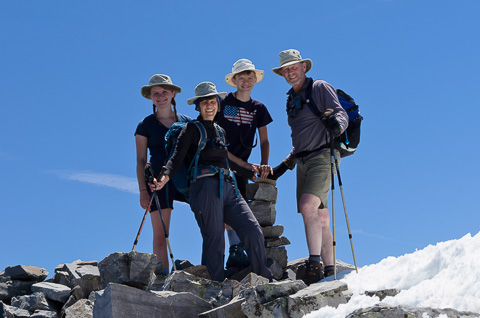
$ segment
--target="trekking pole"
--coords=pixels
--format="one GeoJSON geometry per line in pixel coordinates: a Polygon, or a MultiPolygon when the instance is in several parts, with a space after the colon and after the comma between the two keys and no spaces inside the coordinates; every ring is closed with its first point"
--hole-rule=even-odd
{"type": "Polygon", "coordinates": [[[176,267],[172,250],[170,244],[167,231],[166,228],[161,211],[161,208],[156,190],[152,193],[155,198],[156,203],[160,216],[161,221],[163,228],[168,249],[169,249],[170,257],[172,261],[174,271],[176,271],[176,267]]]}
{"type": "Polygon", "coordinates": [[[352,251],[355,267],[356,272],[358,273],[358,271],[355,254],[353,244],[352,236],[350,228],[346,205],[344,197],[343,188],[337,157],[337,155],[335,151],[334,154],[335,164],[336,168],[338,181],[341,193],[346,222],[352,251]]]}
{"type": "Polygon", "coordinates": [[[151,205],[153,201],[153,195],[150,200],[149,204],[146,210],[145,211],[141,224],[134,242],[132,249],[132,251],[134,251],[136,246],[138,242],[139,237],[145,221],[147,215],[151,205]]]}
{"type": "Polygon", "coordinates": [[[331,141],[331,145],[330,149],[331,153],[330,159],[331,163],[331,179],[332,201],[332,217],[333,239],[333,247],[334,269],[334,280],[336,280],[336,242],[335,221],[335,210],[334,189],[335,191],[334,180],[335,169],[334,162],[334,158],[333,154],[335,150],[333,147],[333,141],[331,141]]]}
{"type": "MultiPolygon", "coordinates": [[[[152,194],[152,200],[154,197],[157,206],[161,221],[166,241],[172,262],[174,271],[176,271],[176,267],[172,250],[170,244],[164,220],[161,212],[161,208],[156,189],[152,194]]],[[[147,183],[153,183],[153,170],[150,163],[147,163],[144,170],[147,183]]],[[[156,178],[160,177],[160,175],[156,178]]]]}

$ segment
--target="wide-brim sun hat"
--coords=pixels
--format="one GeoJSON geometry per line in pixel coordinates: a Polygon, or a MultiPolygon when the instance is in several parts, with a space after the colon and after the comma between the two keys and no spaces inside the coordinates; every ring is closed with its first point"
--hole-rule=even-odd
{"type": "Polygon", "coordinates": [[[299,51],[294,49],[290,49],[280,52],[279,55],[280,67],[274,68],[271,70],[276,74],[282,76],[280,72],[282,68],[287,66],[302,62],[306,62],[306,69],[305,73],[307,73],[312,67],[313,63],[311,59],[302,59],[302,58],[299,51]]]}
{"type": "Polygon", "coordinates": [[[151,88],[155,86],[165,86],[169,87],[173,89],[178,93],[181,93],[181,88],[178,86],[173,84],[171,79],[168,75],[160,74],[156,74],[151,77],[149,81],[149,85],[143,86],[141,89],[141,94],[144,98],[149,99],[150,99],[151,88]]]}
{"type": "Polygon", "coordinates": [[[222,101],[226,96],[228,94],[225,92],[217,92],[216,85],[211,82],[202,82],[195,87],[195,97],[193,97],[187,100],[187,104],[191,105],[195,103],[195,101],[199,98],[213,96],[217,95],[222,101]]]}
{"type": "Polygon", "coordinates": [[[234,63],[232,67],[232,71],[231,73],[226,75],[225,78],[226,83],[233,87],[237,87],[238,86],[234,84],[232,80],[235,75],[242,72],[247,71],[251,71],[255,72],[257,79],[257,83],[261,81],[263,79],[264,75],[264,71],[255,69],[255,66],[250,60],[246,59],[240,59],[234,63]]]}

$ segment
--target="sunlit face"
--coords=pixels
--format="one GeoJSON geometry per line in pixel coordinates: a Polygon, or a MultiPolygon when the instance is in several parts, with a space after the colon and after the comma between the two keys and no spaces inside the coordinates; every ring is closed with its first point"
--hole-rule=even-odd
{"type": "Polygon", "coordinates": [[[200,114],[203,120],[212,121],[213,121],[214,118],[218,110],[218,101],[216,96],[212,96],[207,99],[203,100],[198,104],[200,112],[200,114]]]}
{"type": "Polygon", "coordinates": [[[253,72],[247,73],[241,73],[237,74],[232,78],[232,82],[237,86],[237,91],[239,91],[250,92],[253,88],[257,81],[257,78],[255,72],[251,71],[253,72]]]}
{"type": "Polygon", "coordinates": [[[304,62],[300,62],[287,66],[283,67],[280,71],[280,73],[292,87],[296,88],[302,85],[305,79],[306,63],[304,62]]]}
{"type": "Polygon", "coordinates": [[[172,100],[175,96],[176,94],[175,90],[170,90],[165,88],[161,86],[155,86],[151,88],[150,97],[154,104],[158,109],[163,108],[170,107],[172,100]]]}

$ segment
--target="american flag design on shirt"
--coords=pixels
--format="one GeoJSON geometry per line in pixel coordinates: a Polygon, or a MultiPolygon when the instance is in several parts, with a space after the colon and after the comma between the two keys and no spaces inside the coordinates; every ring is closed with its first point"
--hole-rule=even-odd
{"type": "Polygon", "coordinates": [[[224,117],[230,121],[234,122],[238,125],[242,124],[246,124],[251,125],[254,117],[257,111],[257,110],[252,111],[254,112],[248,112],[245,108],[241,107],[226,105],[224,109],[224,117]]]}

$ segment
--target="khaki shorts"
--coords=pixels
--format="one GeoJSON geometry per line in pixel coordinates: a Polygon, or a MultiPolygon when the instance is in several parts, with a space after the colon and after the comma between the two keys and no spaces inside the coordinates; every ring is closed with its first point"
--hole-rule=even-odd
{"type": "MultiPolygon", "coordinates": [[[[330,152],[326,151],[304,161],[300,160],[297,163],[297,204],[298,212],[300,213],[299,205],[302,194],[312,194],[320,198],[321,202],[319,208],[328,208],[328,196],[331,185],[331,175],[330,152]]],[[[340,156],[337,150],[337,160],[340,164],[340,156]]]]}

